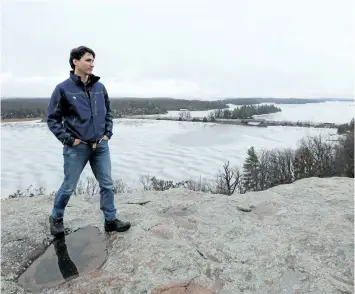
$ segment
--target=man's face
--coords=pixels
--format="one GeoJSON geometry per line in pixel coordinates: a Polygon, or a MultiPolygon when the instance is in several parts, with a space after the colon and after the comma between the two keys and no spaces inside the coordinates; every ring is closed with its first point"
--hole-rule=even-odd
{"type": "Polygon", "coordinates": [[[76,70],[82,73],[87,75],[92,74],[92,73],[94,66],[94,60],[93,55],[87,52],[82,56],[80,60],[78,60],[74,59],[73,62],[76,67],[76,70]]]}

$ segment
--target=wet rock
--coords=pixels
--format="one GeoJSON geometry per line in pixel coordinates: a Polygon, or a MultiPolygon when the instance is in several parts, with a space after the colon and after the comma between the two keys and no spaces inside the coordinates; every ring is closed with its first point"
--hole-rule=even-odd
{"type": "MultiPolygon", "coordinates": [[[[278,186],[266,191],[229,196],[207,194],[181,189],[174,189],[162,192],[148,191],[119,195],[115,198],[119,217],[132,222],[132,228],[124,233],[112,233],[107,236],[107,260],[98,271],[84,272],[68,250],[78,272],[77,277],[73,266],[69,278],[65,280],[58,269],[56,276],[62,282],[42,291],[47,294],[144,293],[155,291],[162,293],[190,293],[186,290],[204,293],[233,294],[246,293],[353,293],[354,265],[354,240],[353,205],[354,185],[353,179],[343,178],[309,178],[287,185],[278,186]]],[[[18,276],[26,270],[25,261],[45,252],[51,239],[47,222],[53,199],[47,195],[24,199],[10,199],[2,203],[2,250],[1,261],[2,289],[4,293],[21,293],[18,276]]],[[[71,198],[64,221],[70,233],[68,237],[80,232],[79,228],[97,227],[103,237],[103,219],[98,202],[90,203],[82,195],[71,198]]],[[[43,262],[38,273],[46,266],[43,262]]],[[[54,246],[50,245],[51,250],[54,255],[54,246]]]]}
{"type": "MultiPolygon", "coordinates": [[[[37,196],[39,197],[27,198],[9,199],[1,201],[1,231],[1,242],[2,246],[1,255],[1,275],[4,280],[15,281],[35,259],[42,255],[53,239],[49,232],[48,216],[52,208],[53,201],[53,197],[49,196],[37,196]]],[[[67,208],[64,224],[71,231],[90,225],[96,226],[103,231],[103,223],[101,214],[89,203],[82,198],[77,197],[73,197],[70,202],[71,207],[67,208]]]]}
{"type": "Polygon", "coordinates": [[[43,289],[55,286],[61,283],[95,271],[102,266],[106,259],[106,242],[105,238],[96,227],[86,227],[66,236],[62,236],[55,239],[52,245],[48,247],[44,254],[34,261],[26,271],[19,277],[18,282],[25,290],[29,290],[33,292],[39,292],[43,289]]]}

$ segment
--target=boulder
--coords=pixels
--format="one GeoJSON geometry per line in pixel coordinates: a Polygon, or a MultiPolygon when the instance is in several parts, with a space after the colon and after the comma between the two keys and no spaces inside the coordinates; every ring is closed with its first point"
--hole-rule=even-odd
{"type": "MultiPolygon", "coordinates": [[[[189,293],[199,294],[224,293],[353,293],[354,286],[354,180],[347,178],[308,178],[286,185],[282,185],[263,191],[230,196],[209,194],[182,189],[173,189],[161,192],[153,191],[134,192],[115,196],[119,218],[131,221],[132,229],[123,233],[105,233],[103,229],[103,217],[99,207],[98,197],[72,196],[67,208],[64,221],[67,228],[67,246],[70,258],[79,274],[69,279],[64,278],[46,282],[43,274],[40,286],[31,289],[41,293],[138,293],[166,294],[189,293]],[[89,260],[93,249],[74,250],[73,244],[89,246],[91,242],[99,244],[91,247],[106,251],[104,255],[95,252],[96,263],[89,260]],[[89,230],[91,238],[84,238],[83,230],[89,230]]],[[[54,247],[53,238],[49,233],[48,217],[52,207],[53,197],[39,196],[37,197],[2,200],[2,217],[1,288],[4,293],[25,293],[30,290],[29,284],[24,283],[24,277],[33,284],[37,273],[44,272],[43,267],[58,268],[54,247]]],[[[61,272],[56,269],[56,278],[61,272]]]]}

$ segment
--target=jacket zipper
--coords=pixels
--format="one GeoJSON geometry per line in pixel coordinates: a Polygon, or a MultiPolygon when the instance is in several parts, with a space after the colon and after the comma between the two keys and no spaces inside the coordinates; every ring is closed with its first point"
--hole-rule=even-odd
{"type": "MultiPolygon", "coordinates": [[[[86,96],[88,97],[91,111],[91,115],[93,123],[94,130],[95,140],[97,136],[96,133],[96,129],[94,120],[94,116],[91,102],[91,98],[88,91],[86,91],[86,87],[84,84],[84,91],[86,96]]],[[[96,104],[96,99],[95,102],[96,104]]]]}

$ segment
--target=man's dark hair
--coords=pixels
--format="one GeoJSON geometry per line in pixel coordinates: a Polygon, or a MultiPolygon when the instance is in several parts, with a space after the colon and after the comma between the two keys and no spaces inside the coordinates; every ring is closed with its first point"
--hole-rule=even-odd
{"type": "Polygon", "coordinates": [[[88,53],[92,54],[95,59],[95,54],[93,50],[85,46],[79,46],[79,47],[72,49],[70,53],[70,57],[69,61],[70,65],[73,70],[75,69],[75,64],[74,66],[73,59],[75,59],[80,60],[82,56],[88,53]]]}

